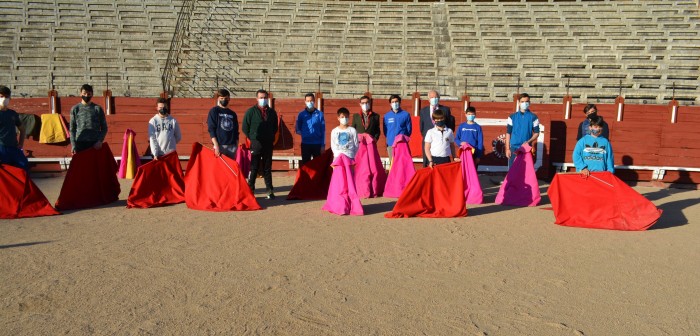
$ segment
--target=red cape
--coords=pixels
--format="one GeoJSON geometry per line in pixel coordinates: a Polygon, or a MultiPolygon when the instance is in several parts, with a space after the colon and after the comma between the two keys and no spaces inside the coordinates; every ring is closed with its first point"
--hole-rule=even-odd
{"type": "Polygon", "coordinates": [[[185,201],[185,187],[183,175],[177,152],[174,151],[157,159],[140,166],[138,169],[127,200],[127,208],[148,208],[181,203],[185,201]]]}
{"type": "Polygon", "coordinates": [[[342,153],[331,165],[336,168],[333,170],[331,183],[328,192],[327,200],[322,209],[338,215],[364,215],[364,211],[358,195],[355,186],[352,168],[354,161],[342,153]]]}
{"type": "Polygon", "coordinates": [[[382,197],[387,177],[386,172],[382,164],[380,156],[378,152],[376,142],[369,134],[358,134],[359,147],[355,157],[355,184],[359,197],[364,198],[382,197]]]}
{"type": "Polygon", "coordinates": [[[549,195],[555,217],[555,223],[564,226],[617,230],[636,231],[646,230],[660,219],[662,211],[651,202],[609,172],[594,172],[589,178],[584,178],[579,174],[556,174],[548,190],[549,195]]]}
{"type": "Polygon", "coordinates": [[[41,191],[31,180],[24,169],[8,165],[0,164],[0,196],[0,218],[7,219],[45,216],[56,215],[60,213],[54,209],[41,191]]]}
{"type": "Polygon", "coordinates": [[[423,168],[416,173],[399,198],[392,212],[384,214],[386,218],[423,217],[436,218],[463,217],[467,215],[460,163],[439,164],[431,168],[423,168]]]}
{"type": "Polygon", "coordinates": [[[120,185],[117,176],[117,164],[108,144],[104,142],[100,149],[90,148],[75,154],[72,159],[57,201],[55,205],[56,209],[61,210],[77,209],[94,207],[111,203],[119,199],[120,185]]]}
{"type": "Polygon", "coordinates": [[[383,196],[397,198],[401,195],[404,189],[415,174],[415,168],[412,161],[411,152],[408,145],[410,138],[400,134],[395,137],[393,148],[393,159],[391,168],[385,184],[384,192],[383,196]]]}
{"type": "Polygon", "coordinates": [[[186,171],[185,180],[185,200],[188,208],[200,210],[215,211],[237,211],[258,210],[262,209],[247,184],[246,179],[235,161],[223,155],[217,158],[212,150],[204,147],[199,143],[194,143],[186,171]]]}
{"type": "Polygon", "coordinates": [[[328,191],[331,181],[333,170],[331,167],[333,160],[333,154],[331,149],[327,149],[323,154],[308,162],[297,171],[295,182],[287,197],[288,200],[322,200],[327,198],[328,191]]]}
{"type": "Polygon", "coordinates": [[[527,144],[523,144],[513,155],[517,155],[502,184],[496,197],[495,203],[498,204],[514,206],[535,206],[540,202],[541,198],[538,182],[534,168],[534,164],[532,155],[530,151],[531,147],[527,144]]]}

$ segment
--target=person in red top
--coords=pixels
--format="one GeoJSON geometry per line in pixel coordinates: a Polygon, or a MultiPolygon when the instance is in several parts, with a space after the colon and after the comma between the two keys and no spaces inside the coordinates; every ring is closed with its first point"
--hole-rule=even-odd
{"type": "Polygon", "coordinates": [[[357,130],[357,134],[367,133],[377,142],[380,136],[380,119],[378,114],[372,111],[371,106],[371,99],[367,96],[362,96],[360,99],[361,112],[353,115],[352,123],[351,126],[357,130]]]}

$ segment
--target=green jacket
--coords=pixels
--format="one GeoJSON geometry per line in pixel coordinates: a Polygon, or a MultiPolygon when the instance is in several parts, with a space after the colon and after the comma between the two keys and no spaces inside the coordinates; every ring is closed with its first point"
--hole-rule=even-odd
{"type": "Polygon", "coordinates": [[[263,121],[261,109],[256,105],[248,109],[245,113],[242,124],[242,131],[250,141],[256,140],[264,143],[273,144],[278,128],[278,117],[276,111],[268,106],[266,120],[263,121]]]}

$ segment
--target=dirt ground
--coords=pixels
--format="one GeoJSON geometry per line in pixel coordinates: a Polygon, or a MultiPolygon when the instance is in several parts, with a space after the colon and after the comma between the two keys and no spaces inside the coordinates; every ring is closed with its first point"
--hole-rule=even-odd
{"type": "MultiPolygon", "coordinates": [[[[700,191],[635,187],[664,211],[661,221],[646,232],[621,232],[556,226],[542,182],[543,201],[539,207],[515,208],[492,204],[498,189],[485,176],[482,181],[487,203],[470,207],[466,219],[384,219],[383,214],[391,210],[396,200],[383,198],[364,200],[365,217],[336,216],[320,210],[324,201],[285,201],[294,177],[275,175],[278,199],[269,201],[258,195],[263,211],[215,213],[190,210],[183,204],[155,209],[125,209],[125,201],[132,181],[123,179],[120,201],[104,207],[69,212],[53,217],[0,221],[0,334],[5,335],[258,335],[700,335],[700,191]]],[[[52,203],[58,198],[62,177],[34,179],[52,203]]]]}

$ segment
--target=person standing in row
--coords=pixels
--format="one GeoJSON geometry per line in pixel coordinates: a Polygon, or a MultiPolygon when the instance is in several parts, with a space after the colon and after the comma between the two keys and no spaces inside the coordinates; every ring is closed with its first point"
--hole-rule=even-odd
{"type": "MultiPolygon", "coordinates": [[[[446,127],[454,131],[455,125],[455,120],[452,116],[449,107],[445,106],[439,104],[440,96],[436,90],[430,90],[428,94],[429,102],[429,106],[425,106],[419,111],[420,125],[420,129],[423,140],[425,143],[425,138],[428,131],[434,128],[433,113],[438,110],[443,111],[446,127]]],[[[429,162],[427,155],[426,157],[425,147],[421,146],[423,150],[423,166],[428,168],[429,162]]]]}
{"type": "Polygon", "coordinates": [[[28,170],[28,161],[23,150],[23,145],[25,138],[25,131],[20,121],[18,113],[10,108],[11,90],[5,86],[0,86],[0,163],[7,164],[28,170]],[[19,139],[17,136],[17,129],[19,129],[19,139]]]}
{"type": "Polygon", "coordinates": [[[401,99],[399,95],[393,94],[389,99],[391,110],[384,115],[383,131],[386,138],[387,151],[390,161],[393,161],[393,146],[395,137],[400,134],[410,137],[412,132],[411,115],[400,107],[401,99]]]}
{"type": "Polygon", "coordinates": [[[530,98],[527,93],[523,93],[520,97],[517,111],[509,116],[507,120],[506,147],[506,156],[509,160],[508,167],[511,167],[516,156],[515,151],[523,145],[521,144],[528,143],[532,148],[532,153],[535,154],[535,143],[539,135],[540,130],[538,117],[530,111],[530,98]]]}
{"type": "Polygon", "coordinates": [[[237,148],[239,136],[239,127],[237,114],[228,107],[230,99],[230,92],[226,89],[221,88],[217,92],[217,105],[209,110],[207,121],[208,131],[211,139],[216,157],[224,155],[234,160],[237,148]]]}
{"type": "Polygon", "coordinates": [[[180,127],[176,119],[171,116],[167,104],[167,99],[163,98],[159,98],[157,101],[156,108],[157,114],[150,119],[148,128],[150,148],[154,160],[158,160],[159,158],[176,150],[176,145],[181,141],[182,137],[180,127]]]}
{"type": "Polygon", "coordinates": [[[90,148],[100,149],[101,148],[107,134],[108,128],[104,111],[99,105],[94,104],[91,100],[93,96],[93,87],[89,84],[85,84],[80,87],[81,102],[72,107],[70,114],[70,138],[73,154],[77,153],[90,148]]]}
{"type": "Polygon", "coordinates": [[[276,111],[269,106],[269,100],[267,91],[261,89],[256,92],[257,104],[249,108],[245,113],[243,121],[242,131],[250,141],[251,161],[251,168],[248,180],[249,188],[254,192],[259,165],[262,163],[263,167],[263,176],[266,188],[267,199],[275,199],[272,178],[272,157],[275,135],[278,130],[278,117],[276,111]]]}
{"type": "Polygon", "coordinates": [[[295,126],[295,133],[301,135],[301,155],[302,157],[300,165],[302,166],[309,161],[321,155],[322,150],[325,146],[325,138],[326,126],[323,112],[319,110],[314,106],[315,96],[312,92],[305,95],[305,108],[298,114],[295,126]]]}
{"type": "Polygon", "coordinates": [[[380,119],[378,114],[372,111],[370,100],[369,96],[362,96],[360,99],[360,104],[361,112],[353,115],[351,126],[356,129],[357,134],[361,134],[365,133],[370,135],[374,139],[375,143],[379,139],[381,130],[380,127],[380,119]]]}

